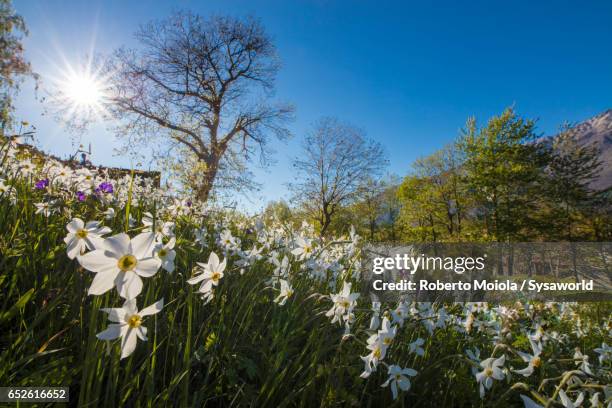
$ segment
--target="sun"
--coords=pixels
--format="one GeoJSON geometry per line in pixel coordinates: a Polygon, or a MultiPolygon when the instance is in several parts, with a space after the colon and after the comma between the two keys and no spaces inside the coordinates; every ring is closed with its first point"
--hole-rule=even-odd
{"type": "Polygon", "coordinates": [[[64,93],[67,99],[77,108],[94,108],[100,105],[104,98],[103,88],[102,85],[97,78],[88,74],[75,74],[70,76],[66,79],[64,93]]]}
{"type": "Polygon", "coordinates": [[[93,70],[89,64],[80,69],[67,65],[53,81],[51,94],[54,108],[60,116],[65,122],[71,124],[80,123],[88,123],[102,119],[108,116],[108,109],[110,98],[110,90],[108,78],[104,76],[98,71],[93,70]]]}

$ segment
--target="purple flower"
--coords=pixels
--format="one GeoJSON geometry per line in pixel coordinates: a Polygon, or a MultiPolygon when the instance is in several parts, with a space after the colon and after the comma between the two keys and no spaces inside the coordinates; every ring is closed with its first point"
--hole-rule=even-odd
{"type": "Polygon", "coordinates": [[[49,179],[45,178],[40,180],[35,183],[35,188],[39,190],[42,190],[49,186],[49,179]]]}
{"type": "Polygon", "coordinates": [[[186,204],[187,204],[187,207],[191,207],[192,205],[192,201],[190,200],[188,200],[186,204]]]}
{"type": "Polygon", "coordinates": [[[96,189],[95,191],[99,193],[100,192],[111,194],[114,190],[112,184],[108,182],[102,182],[96,189]]]}
{"type": "Polygon", "coordinates": [[[86,200],[87,197],[86,194],[81,191],[77,191],[76,195],[78,200],[78,201],[82,202],[86,200]]]}

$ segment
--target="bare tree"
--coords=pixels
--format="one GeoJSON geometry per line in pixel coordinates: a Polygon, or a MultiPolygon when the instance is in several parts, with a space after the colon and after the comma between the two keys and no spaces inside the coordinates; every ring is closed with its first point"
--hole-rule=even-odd
{"type": "Polygon", "coordinates": [[[307,210],[314,214],[320,225],[321,235],[325,234],[331,223],[333,216],[341,206],[351,203],[358,198],[361,186],[368,179],[379,175],[387,164],[382,146],[378,143],[367,138],[362,130],[348,124],[344,124],[333,118],[323,118],[316,123],[314,128],[305,138],[303,145],[303,154],[299,157],[294,159],[293,166],[297,171],[297,175],[301,180],[289,185],[297,199],[303,203],[307,210]]]}
{"type": "Polygon", "coordinates": [[[274,81],[279,66],[274,45],[258,22],[250,18],[243,20],[227,17],[217,17],[206,19],[188,12],[179,12],[164,20],[151,22],[141,27],[135,36],[141,46],[136,50],[121,48],[106,62],[104,71],[110,83],[109,109],[114,118],[122,120],[118,132],[127,138],[129,145],[145,141],[149,146],[154,137],[162,136],[165,148],[183,146],[198,161],[199,185],[193,187],[199,199],[207,200],[216,182],[220,169],[244,168],[235,161],[249,162],[258,151],[261,163],[265,164],[269,158],[269,136],[273,135],[280,139],[288,137],[289,133],[283,123],[292,116],[292,106],[270,104],[274,81]]]}

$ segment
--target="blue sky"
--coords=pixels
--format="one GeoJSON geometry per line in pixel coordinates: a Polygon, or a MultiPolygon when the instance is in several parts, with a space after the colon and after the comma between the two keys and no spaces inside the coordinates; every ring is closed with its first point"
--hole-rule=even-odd
{"type": "MultiPolygon", "coordinates": [[[[92,50],[104,53],[122,45],[134,45],[132,34],[140,23],[165,16],[178,7],[203,14],[255,15],[273,37],[283,64],[277,82],[276,98],[296,105],[296,120],[289,126],[295,136],[290,142],[276,146],[276,164],[267,170],[255,169],[258,182],[263,183],[263,190],[241,205],[255,210],[270,200],[288,196],[284,183],[292,179],[290,159],[299,153],[300,139],[318,117],[331,115],[359,126],[386,147],[390,161],[389,172],[404,176],[414,159],[432,152],[454,138],[469,116],[475,116],[482,121],[513,103],[519,114],[538,120],[538,130],[544,134],[553,134],[562,122],[584,120],[612,106],[612,2],[521,1],[505,2],[480,1],[450,2],[328,1],[139,1],[96,1],[18,0],[14,6],[25,18],[30,30],[26,45],[27,56],[43,79],[59,74],[64,61],[75,65],[92,50]]],[[[44,107],[35,99],[32,86],[26,83],[17,102],[18,116],[38,126],[38,143],[48,151],[64,156],[72,152],[71,139],[59,123],[47,116],[41,116],[44,107]]],[[[94,163],[129,166],[128,158],[113,156],[114,136],[99,123],[82,136],[83,143],[92,143],[94,163]]]]}

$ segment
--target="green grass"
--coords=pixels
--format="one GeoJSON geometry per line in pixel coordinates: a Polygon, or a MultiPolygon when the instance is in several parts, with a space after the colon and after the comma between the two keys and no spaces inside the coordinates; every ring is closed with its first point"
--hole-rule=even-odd
{"type": "MultiPolygon", "coordinates": [[[[494,349],[490,335],[474,332],[466,336],[450,326],[435,330],[431,336],[418,319],[408,319],[400,330],[384,361],[417,370],[411,389],[394,402],[389,389],[380,387],[388,375],[383,365],[367,379],[359,378],[364,366],[359,356],[368,354],[364,343],[369,336],[370,301],[360,298],[351,337],[343,340],[344,327],[332,325],[324,313],[333,305],[328,296],[334,282],[314,280],[301,270],[299,262],[292,262],[290,278],[296,294],[282,307],[272,302],[278,292],[265,285],[274,268],[263,258],[241,274],[233,256],[213,300],[205,305],[194,288],[186,283],[196,262],[206,262],[211,249],[222,254],[210,233],[205,248],[193,243],[193,228],[205,225],[212,233],[215,223],[228,214],[212,212],[202,220],[183,217],[176,219],[176,271],[171,274],[161,270],[153,277],[146,279],[137,303],[140,309],[164,297],[164,310],[146,321],[149,341],[138,343],[135,353],[121,361],[119,342],[104,342],[95,338],[108,324],[103,307],[121,307],[122,301],[114,289],[101,296],[86,295],[93,276],[65,255],[65,227],[72,217],[99,221],[104,207],[95,201],[65,201],[63,212],[46,217],[35,213],[34,203],[43,200],[43,193],[32,189],[30,180],[9,180],[17,189],[17,206],[5,197],[0,198],[0,386],[70,386],[71,406],[130,406],[149,407],[172,406],[389,406],[497,406],[520,405],[519,392],[508,389],[519,380],[530,390],[549,396],[555,392],[554,381],[537,390],[545,378],[555,378],[576,367],[570,359],[576,346],[587,352],[600,345],[608,331],[603,325],[612,310],[609,304],[584,305],[577,308],[584,322],[590,324],[589,335],[579,338],[572,333],[575,321],[559,319],[554,312],[543,309],[537,313],[549,330],[568,334],[570,341],[546,347],[546,363],[530,379],[514,376],[509,380],[497,382],[482,400],[464,349],[479,346],[485,359],[494,349]],[[408,344],[419,337],[426,339],[424,357],[409,353],[408,344]]],[[[144,211],[155,211],[153,201],[120,208],[114,222],[107,223],[115,233],[126,231],[133,237],[140,230],[127,227],[127,210],[139,223],[144,211]]],[[[525,331],[533,321],[523,313],[516,321],[507,323],[509,346],[529,352],[525,331]]],[[[242,249],[252,248],[256,235],[230,220],[234,234],[242,239],[242,249]]],[[[609,373],[598,374],[588,381],[600,384],[610,380],[609,373]]],[[[515,368],[525,366],[508,348],[508,359],[515,368]]],[[[449,311],[461,314],[461,305],[449,305],[449,311]]]]}

